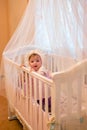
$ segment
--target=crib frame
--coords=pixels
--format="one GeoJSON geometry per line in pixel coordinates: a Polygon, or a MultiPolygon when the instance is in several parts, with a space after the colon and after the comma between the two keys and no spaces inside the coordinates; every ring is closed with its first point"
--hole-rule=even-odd
{"type": "MultiPolygon", "coordinates": [[[[87,76],[87,60],[74,64],[73,65],[73,66],[68,69],[67,69],[64,71],[54,72],[52,75],[52,79],[48,79],[34,72],[30,73],[28,69],[24,67],[20,68],[20,66],[11,60],[6,57],[5,58],[4,62],[5,60],[6,67],[9,65],[13,67],[13,70],[15,74],[14,79],[12,79],[12,81],[9,81],[9,77],[6,71],[5,75],[6,83],[6,87],[8,87],[12,95],[12,99],[11,100],[8,100],[9,107],[8,118],[10,120],[15,118],[15,116],[19,119],[22,124],[24,129],[35,130],[75,130],[78,126],[78,130],[82,130],[81,127],[81,120],[85,115],[86,117],[87,109],[87,102],[85,99],[87,96],[85,92],[84,96],[85,103],[83,107],[82,96],[82,92],[84,92],[84,78],[86,74],[87,76]],[[62,87],[64,88],[65,87],[66,88],[66,92],[68,99],[67,104],[67,108],[68,108],[66,112],[62,117],[60,110],[61,112],[60,100],[61,96],[60,92],[62,91],[62,87]],[[37,102],[37,91],[36,89],[37,83],[38,80],[39,86],[42,86],[44,86],[40,84],[44,84],[45,96],[45,111],[43,111],[42,107],[42,94],[41,96],[42,88],[40,87],[39,90],[39,101],[41,102],[39,105],[37,102]],[[77,101],[76,99],[77,105],[77,110],[74,112],[71,106],[72,106],[72,89],[73,83],[75,80],[75,87],[77,87],[76,93],[77,101]],[[51,112],[48,111],[48,90],[50,90],[51,98],[51,112]],[[26,93],[25,95],[24,81],[23,76],[23,72],[25,72],[26,82],[27,82],[26,89],[26,93]],[[19,84],[16,77],[20,75],[21,72],[22,74],[22,83],[23,85],[21,89],[21,80],[19,80],[19,84]],[[32,98],[32,76],[34,79],[33,83],[34,91],[34,98],[32,98]],[[14,90],[13,88],[13,80],[14,82],[14,90]],[[62,84],[62,83],[66,84],[62,86],[62,84]],[[15,100],[13,100],[14,96],[15,98],[15,100]],[[9,87],[9,82],[10,82],[10,86],[9,87]],[[77,123],[77,124],[74,123],[78,122],[77,123]],[[22,104],[22,109],[21,107],[22,104]],[[30,88],[29,86],[30,84],[30,88]],[[84,110],[83,108],[84,106],[84,110]]],[[[8,98],[10,93],[9,93],[7,89],[7,96],[8,98]]],[[[86,130],[87,128],[86,126],[84,130],[86,130]]]]}

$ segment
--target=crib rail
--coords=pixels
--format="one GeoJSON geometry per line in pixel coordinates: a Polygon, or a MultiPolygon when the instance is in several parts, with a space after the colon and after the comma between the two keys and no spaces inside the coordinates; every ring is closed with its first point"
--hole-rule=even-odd
{"type": "Polygon", "coordinates": [[[84,117],[82,116],[86,115],[87,109],[87,103],[86,99],[87,95],[87,87],[86,85],[86,90],[84,84],[84,78],[86,74],[87,76],[87,60],[83,60],[85,61],[82,61],[77,64],[66,71],[66,72],[64,71],[60,73],[56,72],[57,73],[53,73],[53,80],[55,84],[55,98],[56,102],[55,106],[55,110],[56,126],[56,130],[61,130],[59,129],[68,130],[73,130],[77,129],[78,130],[82,130],[84,126],[84,128],[86,130],[87,128],[85,123],[85,126],[83,125],[82,124],[81,120],[83,119],[84,121],[84,117]],[[85,102],[83,105],[83,100],[85,100],[85,102]],[[84,94],[84,98],[83,96],[84,94]],[[61,105],[60,103],[61,101],[61,105]],[[85,103],[85,107],[84,105],[85,103]],[[63,126],[62,124],[63,122],[63,126]],[[60,124],[62,125],[59,125],[60,124]]]}
{"type": "MultiPolygon", "coordinates": [[[[86,60],[73,66],[65,71],[57,72],[53,73],[52,78],[53,79],[48,79],[34,72],[30,73],[28,69],[24,67],[21,68],[19,65],[7,58],[4,60],[5,64],[4,64],[6,68],[10,66],[9,72],[10,70],[11,74],[10,72],[9,74],[7,69],[5,69],[6,73],[5,72],[6,84],[6,88],[8,100],[11,112],[12,111],[17,112],[17,114],[15,113],[18,117],[20,116],[24,123],[25,124],[26,124],[29,129],[30,130],[73,130],[77,129],[78,130],[82,130],[81,127],[81,122],[83,111],[83,99],[82,95],[85,95],[84,97],[85,103],[84,107],[85,107],[84,111],[85,115],[87,111],[87,103],[86,99],[87,95],[86,93],[84,94],[84,76],[87,75],[87,62],[86,60]]],[[[84,130],[86,130],[87,128],[86,126],[84,130]]]]}
{"type": "Polygon", "coordinates": [[[49,118],[53,113],[54,115],[54,98],[50,96],[55,94],[54,93],[53,88],[54,84],[52,80],[42,76],[34,72],[30,73],[28,69],[24,67],[21,68],[19,65],[12,61],[8,59],[5,60],[6,67],[10,67],[12,69],[11,72],[13,71],[13,75],[8,75],[8,72],[6,72],[6,90],[8,95],[7,95],[10,107],[12,109],[14,108],[15,110],[14,111],[18,113],[16,114],[20,120],[19,116],[21,117],[29,129],[31,128],[33,130],[47,130],[48,128],[47,124],[49,120],[49,118]]]}

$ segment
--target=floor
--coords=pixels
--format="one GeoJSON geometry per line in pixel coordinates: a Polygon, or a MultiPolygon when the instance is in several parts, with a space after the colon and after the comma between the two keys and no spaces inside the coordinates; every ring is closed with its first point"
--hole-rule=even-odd
{"type": "Polygon", "coordinates": [[[23,130],[23,127],[22,126],[18,120],[14,120],[10,121],[8,119],[8,106],[6,98],[2,96],[0,96],[0,130],[23,130]]]}

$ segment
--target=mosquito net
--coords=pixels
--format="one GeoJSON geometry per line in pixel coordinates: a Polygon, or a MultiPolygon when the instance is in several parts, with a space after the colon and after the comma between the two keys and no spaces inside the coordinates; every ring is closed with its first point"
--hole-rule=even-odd
{"type": "MultiPolygon", "coordinates": [[[[29,2],[27,6],[24,14],[16,30],[5,48],[3,52],[2,59],[1,74],[3,69],[5,58],[6,57],[19,63],[20,61],[20,56],[24,55],[24,54],[29,52],[31,50],[37,49],[42,50],[46,50],[44,51],[55,53],[58,55],[70,57],[80,60],[84,57],[86,57],[86,52],[87,32],[86,26],[87,16],[87,0],[37,0],[39,1],[33,0],[29,0],[29,2]]],[[[10,66],[6,68],[11,70],[10,66]]],[[[2,83],[1,82],[1,87],[3,87],[2,83]]]]}

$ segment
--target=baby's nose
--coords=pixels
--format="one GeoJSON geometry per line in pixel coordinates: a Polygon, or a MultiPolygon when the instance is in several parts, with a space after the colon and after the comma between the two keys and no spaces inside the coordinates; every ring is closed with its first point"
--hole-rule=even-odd
{"type": "Polygon", "coordinates": [[[37,64],[36,60],[35,62],[34,60],[34,64],[37,64]]]}

